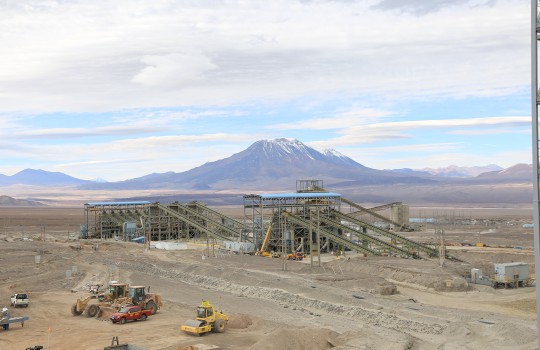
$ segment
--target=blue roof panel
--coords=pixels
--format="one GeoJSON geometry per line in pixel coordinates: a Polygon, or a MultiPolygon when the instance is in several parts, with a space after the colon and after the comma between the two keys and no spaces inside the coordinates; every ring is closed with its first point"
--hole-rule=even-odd
{"type": "Polygon", "coordinates": [[[127,201],[125,202],[90,202],[85,204],[85,205],[96,206],[104,206],[123,205],[140,205],[151,204],[151,202],[147,201],[127,201]]]}
{"type": "Polygon", "coordinates": [[[308,198],[320,198],[337,197],[341,197],[341,195],[336,193],[329,192],[325,192],[315,193],[309,192],[311,193],[288,193],[266,194],[260,194],[259,196],[263,199],[287,199],[308,198]]]}

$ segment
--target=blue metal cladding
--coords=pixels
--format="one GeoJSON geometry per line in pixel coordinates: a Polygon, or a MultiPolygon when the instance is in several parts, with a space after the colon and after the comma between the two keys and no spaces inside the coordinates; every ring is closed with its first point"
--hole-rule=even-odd
{"type": "Polygon", "coordinates": [[[336,193],[326,192],[322,193],[318,192],[316,193],[285,193],[267,194],[263,194],[257,195],[262,199],[286,199],[317,198],[326,198],[333,197],[338,198],[342,196],[336,193]]]}
{"type": "Polygon", "coordinates": [[[105,206],[124,205],[144,205],[151,204],[151,202],[147,201],[127,201],[125,202],[93,202],[85,203],[85,205],[92,206],[105,206]]]}

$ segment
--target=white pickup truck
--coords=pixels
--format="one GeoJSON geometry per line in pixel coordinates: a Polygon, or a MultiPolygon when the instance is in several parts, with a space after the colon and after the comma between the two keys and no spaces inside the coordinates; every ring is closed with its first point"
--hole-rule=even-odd
{"type": "Polygon", "coordinates": [[[11,296],[11,305],[15,307],[21,306],[28,307],[29,303],[28,295],[24,293],[18,293],[11,296]]]}

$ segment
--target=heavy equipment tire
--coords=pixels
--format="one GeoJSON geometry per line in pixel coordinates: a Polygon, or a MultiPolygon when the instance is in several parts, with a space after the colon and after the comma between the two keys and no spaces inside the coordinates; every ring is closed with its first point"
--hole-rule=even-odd
{"type": "Polygon", "coordinates": [[[126,319],[127,318],[123,317],[120,319],[120,324],[125,324],[126,323],[126,319]]]}
{"type": "Polygon", "coordinates": [[[214,324],[214,326],[213,331],[217,333],[222,333],[225,331],[226,327],[226,323],[224,319],[217,319],[214,324]]]}
{"type": "Polygon", "coordinates": [[[90,317],[94,317],[98,314],[99,310],[99,306],[95,304],[92,304],[88,306],[87,311],[87,316],[90,317]]]}
{"type": "Polygon", "coordinates": [[[146,321],[147,317],[146,314],[142,314],[140,318],[141,321],[146,321]]]}
{"type": "Polygon", "coordinates": [[[82,313],[82,311],[77,311],[77,305],[76,303],[72,305],[71,310],[72,315],[77,316],[81,315],[82,313]]]}
{"type": "Polygon", "coordinates": [[[148,301],[146,304],[146,309],[152,311],[152,315],[156,314],[158,309],[158,308],[157,304],[153,301],[148,301]]]}

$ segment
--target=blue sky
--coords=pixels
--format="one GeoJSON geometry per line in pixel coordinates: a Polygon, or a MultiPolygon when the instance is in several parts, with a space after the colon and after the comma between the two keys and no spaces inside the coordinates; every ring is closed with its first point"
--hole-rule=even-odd
{"type": "Polygon", "coordinates": [[[79,178],[121,180],[156,172],[182,171],[234,154],[260,139],[295,138],[317,149],[333,148],[364,165],[375,169],[410,168],[414,169],[495,164],[506,167],[519,163],[531,163],[530,90],[530,3],[522,0],[357,0],[277,0],[273,1],[71,0],[44,1],[10,0],[0,2],[0,173],[10,175],[26,168],[60,171],[79,178]]]}

